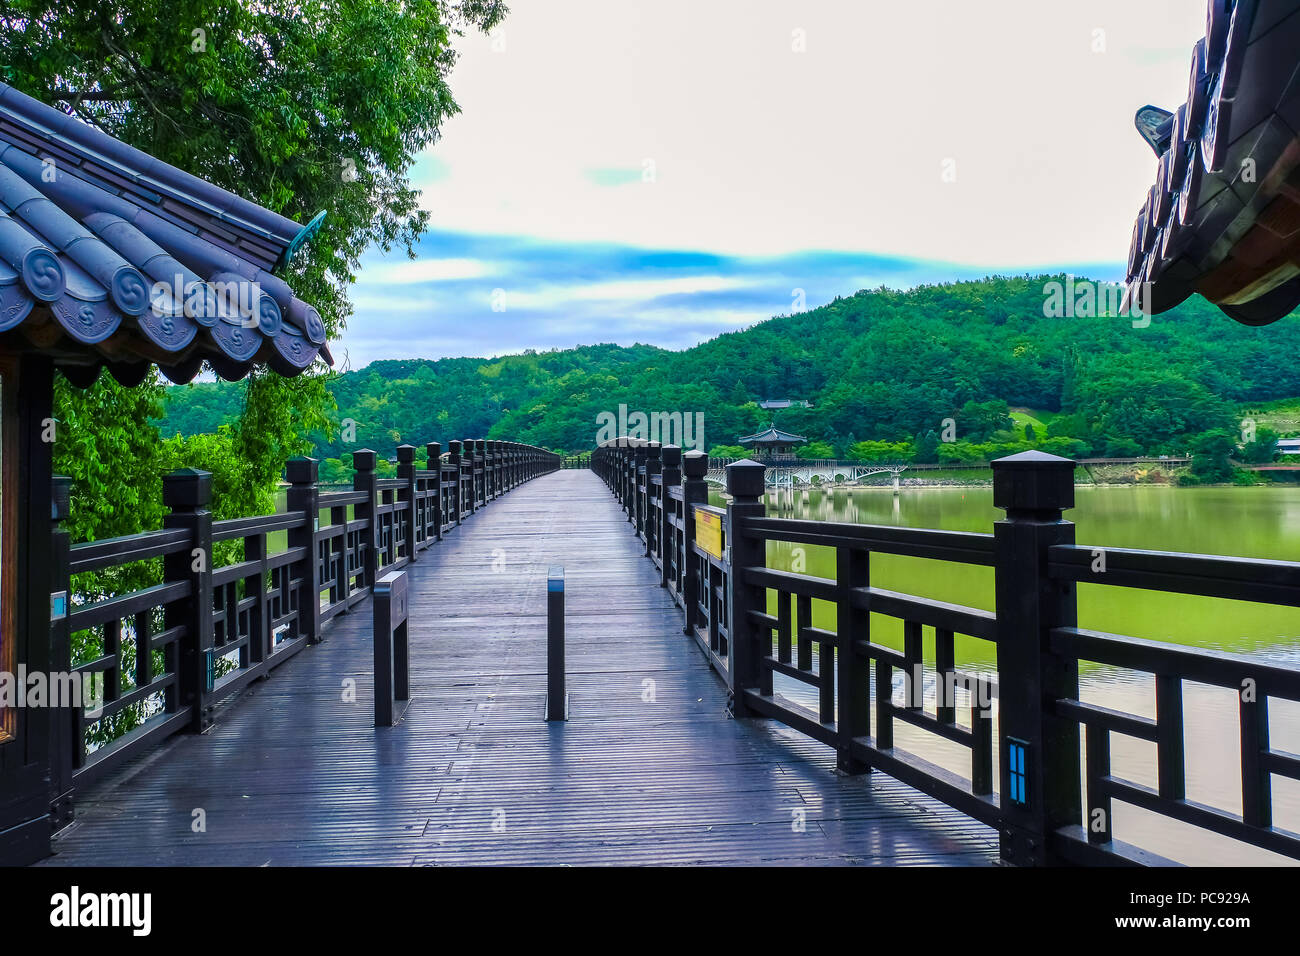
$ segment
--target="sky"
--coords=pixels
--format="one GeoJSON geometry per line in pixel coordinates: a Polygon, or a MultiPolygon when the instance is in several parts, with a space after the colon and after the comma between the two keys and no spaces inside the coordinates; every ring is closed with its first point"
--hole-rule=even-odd
{"type": "Polygon", "coordinates": [[[1147,102],[1172,108],[1185,99],[1191,47],[1204,30],[1204,0],[669,0],[510,0],[511,12],[497,32],[463,36],[450,84],[461,109],[411,171],[432,224],[414,259],[368,252],[352,294],[355,312],[333,353],[345,368],[384,358],[483,356],[605,342],[678,348],[865,289],[1048,270],[1121,281],[1132,224],[1155,174],[1155,157],[1133,128],[1133,112],[1147,102]]]}

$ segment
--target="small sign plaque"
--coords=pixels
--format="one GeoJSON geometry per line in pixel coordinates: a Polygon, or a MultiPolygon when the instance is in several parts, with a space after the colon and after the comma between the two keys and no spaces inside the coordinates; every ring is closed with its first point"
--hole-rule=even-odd
{"type": "Polygon", "coordinates": [[[718,559],[723,558],[722,539],[722,517],[712,512],[698,509],[695,512],[696,544],[709,554],[718,559]]]}
{"type": "Polygon", "coordinates": [[[59,591],[51,594],[51,621],[61,620],[67,616],[67,591],[59,591]]]}

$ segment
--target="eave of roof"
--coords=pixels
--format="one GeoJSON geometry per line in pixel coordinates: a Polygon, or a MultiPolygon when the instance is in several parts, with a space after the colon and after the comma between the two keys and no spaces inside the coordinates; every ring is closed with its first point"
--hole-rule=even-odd
{"type": "Polygon", "coordinates": [[[49,352],[73,383],[88,385],[105,365],[120,382],[134,385],[154,363],[172,381],[190,381],[206,360],[223,378],[239,379],[259,362],[286,376],[298,375],[319,357],[330,361],[321,316],[270,269],[312,231],[158,160],[0,83],[0,348],[49,352]]]}
{"type": "Polygon", "coordinates": [[[748,442],[757,443],[783,443],[790,444],[808,442],[806,437],[782,431],[774,427],[769,428],[754,435],[746,436],[738,439],[739,443],[744,444],[748,442]]]}

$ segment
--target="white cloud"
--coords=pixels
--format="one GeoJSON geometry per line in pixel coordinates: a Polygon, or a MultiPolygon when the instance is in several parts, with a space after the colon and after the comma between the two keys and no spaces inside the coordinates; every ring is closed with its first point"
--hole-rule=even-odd
{"type": "Polygon", "coordinates": [[[495,270],[490,264],[480,260],[460,258],[424,258],[416,260],[378,261],[364,265],[364,274],[368,284],[380,286],[402,285],[425,282],[483,278],[494,274],[495,270]]]}
{"type": "Polygon", "coordinates": [[[998,268],[1120,259],[1126,254],[1132,219],[1154,174],[1154,158],[1133,130],[1132,112],[1146,102],[1174,105],[1184,97],[1190,47],[1203,30],[1204,0],[1092,0],[1087,4],[1044,3],[1040,0],[911,0],[907,3],[764,0],[513,0],[505,25],[506,51],[493,53],[486,37],[468,35],[451,85],[464,112],[446,123],[435,152],[439,166],[423,199],[439,229],[712,251],[742,255],[776,255],[812,248],[874,252],[998,268]],[[591,169],[641,169],[652,160],[655,180],[612,187],[592,181],[591,169]],[[957,182],[942,182],[941,162],[956,160],[957,182]],[[805,31],[808,52],[791,51],[794,29],[805,31]],[[1104,30],[1105,53],[1092,52],[1097,29],[1104,30]]]}

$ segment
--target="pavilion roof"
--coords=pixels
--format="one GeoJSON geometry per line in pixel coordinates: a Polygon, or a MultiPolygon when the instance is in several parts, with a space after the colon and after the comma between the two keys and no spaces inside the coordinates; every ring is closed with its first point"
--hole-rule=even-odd
{"type": "Polygon", "coordinates": [[[206,359],[223,378],[238,380],[259,362],[286,376],[298,375],[318,357],[332,363],[320,314],[275,274],[318,229],[323,213],[306,227],[161,161],[0,82],[0,348],[48,353],[71,382],[88,385],[105,365],[122,384],[138,384],[154,363],[172,382],[190,381],[206,359]]]}
{"type": "Polygon", "coordinates": [[[738,442],[743,445],[748,444],[763,444],[767,443],[796,444],[808,442],[806,437],[783,431],[774,426],[770,426],[765,430],[756,434],[739,438],[738,442]]]}

